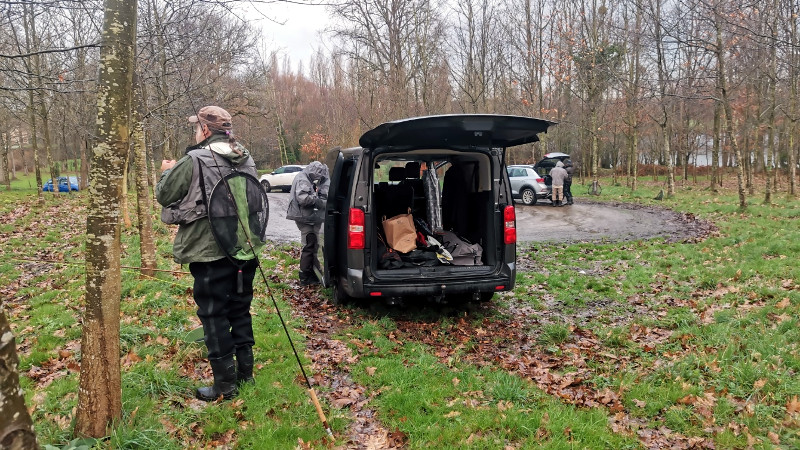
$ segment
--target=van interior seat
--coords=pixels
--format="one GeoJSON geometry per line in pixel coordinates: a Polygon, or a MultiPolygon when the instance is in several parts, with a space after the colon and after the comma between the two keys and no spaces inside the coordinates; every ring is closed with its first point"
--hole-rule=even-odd
{"type": "Polygon", "coordinates": [[[417,161],[408,161],[405,166],[405,178],[400,183],[411,187],[413,191],[413,199],[412,210],[416,218],[417,217],[425,217],[425,206],[427,202],[425,195],[424,183],[420,176],[421,163],[417,161]]]}
{"type": "Polygon", "coordinates": [[[405,180],[406,172],[405,167],[391,167],[388,174],[390,182],[397,182],[397,184],[391,184],[382,182],[375,186],[374,198],[376,215],[380,221],[384,215],[387,218],[402,214],[408,213],[408,209],[413,207],[414,192],[413,188],[409,185],[401,183],[405,180]]]}

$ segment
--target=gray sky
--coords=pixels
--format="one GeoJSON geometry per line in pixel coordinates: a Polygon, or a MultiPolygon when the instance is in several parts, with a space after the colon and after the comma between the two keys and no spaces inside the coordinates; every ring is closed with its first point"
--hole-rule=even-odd
{"type": "Polygon", "coordinates": [[[328,12],[325,6],[292,3],[279,1],[274,3],[255,3],[251,5],[258,12],[244,19],[255,21],[256,26],[260,26],[264,38],[269,46],[268,50],[278,49],[281,54],[289,55],[295,68],[301,59],[306,70],[310,57],[316,50],[324,45],[324,40],[319,32],[329,24],[328,12]],[[273,19],[273,21],[263,18],[263,15],[273,19]]]}

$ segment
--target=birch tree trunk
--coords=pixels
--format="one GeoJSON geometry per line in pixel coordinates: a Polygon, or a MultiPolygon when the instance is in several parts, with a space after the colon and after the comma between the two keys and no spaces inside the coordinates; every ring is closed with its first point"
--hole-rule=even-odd
{"type": "Polygon", "coordinates": [[[131,105],[131,94],[136,32],[137,0],[106,0],[102,40],[97,98],[98,112],[96,133],[98,137],[93,153],[87,225],[86,264],[86,304],[83,322],[81,370],[75,431],[77,436],[101,437],[107,435],[108,426],[121,417],[120,344],[119,340],[121,280],[120,269],[120,224],[119,209],[121,198],[123,168],[130,144],[129,130],[131,105]]]}

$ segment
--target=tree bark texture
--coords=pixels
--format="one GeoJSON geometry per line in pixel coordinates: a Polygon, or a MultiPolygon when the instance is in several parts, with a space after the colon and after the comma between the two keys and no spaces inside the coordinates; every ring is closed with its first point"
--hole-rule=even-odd
{"type": "Polygon", "coordinates": [[[154,241],[152,218],[152,197],[149,192],[149,180],[146,156],[146,146],[143,120],[140,113],[136,113],[136,121],[133,128],[134,164],[136,176],[137,209],[138,221],[138,229],[140,237],[141,277],[152,277],[156,266],[156,251],[154,241]]]}
{"type": "Polygon", "coordinates": [[[25,405],[24,394],[19,384],[18,361],[14,336],[11,330],[5,313],[2,309],[2,299],[0,299],[0,419],[0,449],[37,449],[38,447],[32,421],[25,405]]]}
{"type": "Polygon", "coordinates": [[[121,283],[120,266],[120,204],[122,196],[123,171],[129,148],[132,79],[136,31],[137,0],[106,0],[102,40],[98,90],[97,143],[93,150],[87,228],[86,259],[86,303],[83,324],[81,369],[75,432],[76,436],[101,437],[106,436],[108,427],[121,416],[121,387],[119,331],[121,283]]]}

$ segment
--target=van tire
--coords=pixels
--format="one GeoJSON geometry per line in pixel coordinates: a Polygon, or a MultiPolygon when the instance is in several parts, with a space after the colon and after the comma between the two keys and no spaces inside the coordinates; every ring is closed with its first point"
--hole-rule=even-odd
{"type": "Polygon", "coordinates": [[[339,284],[338,280],[334,281],[332,300],[331,300],[333,305],[343,305],[352,301],[354,299],[349,296],[339,284]]]}
{"type": "Polygon", "coordinates": [[[536,193],[530,188],[524,188],[520,194],[523,204],[528,205],[535,205],[537,201],[536,193]]]}
{"type": "Polygon", "coordinates": [[[492,300],[494,295],[494,292],[481,292],[480,295],[479,302],[488,302],[492,300]]]}

